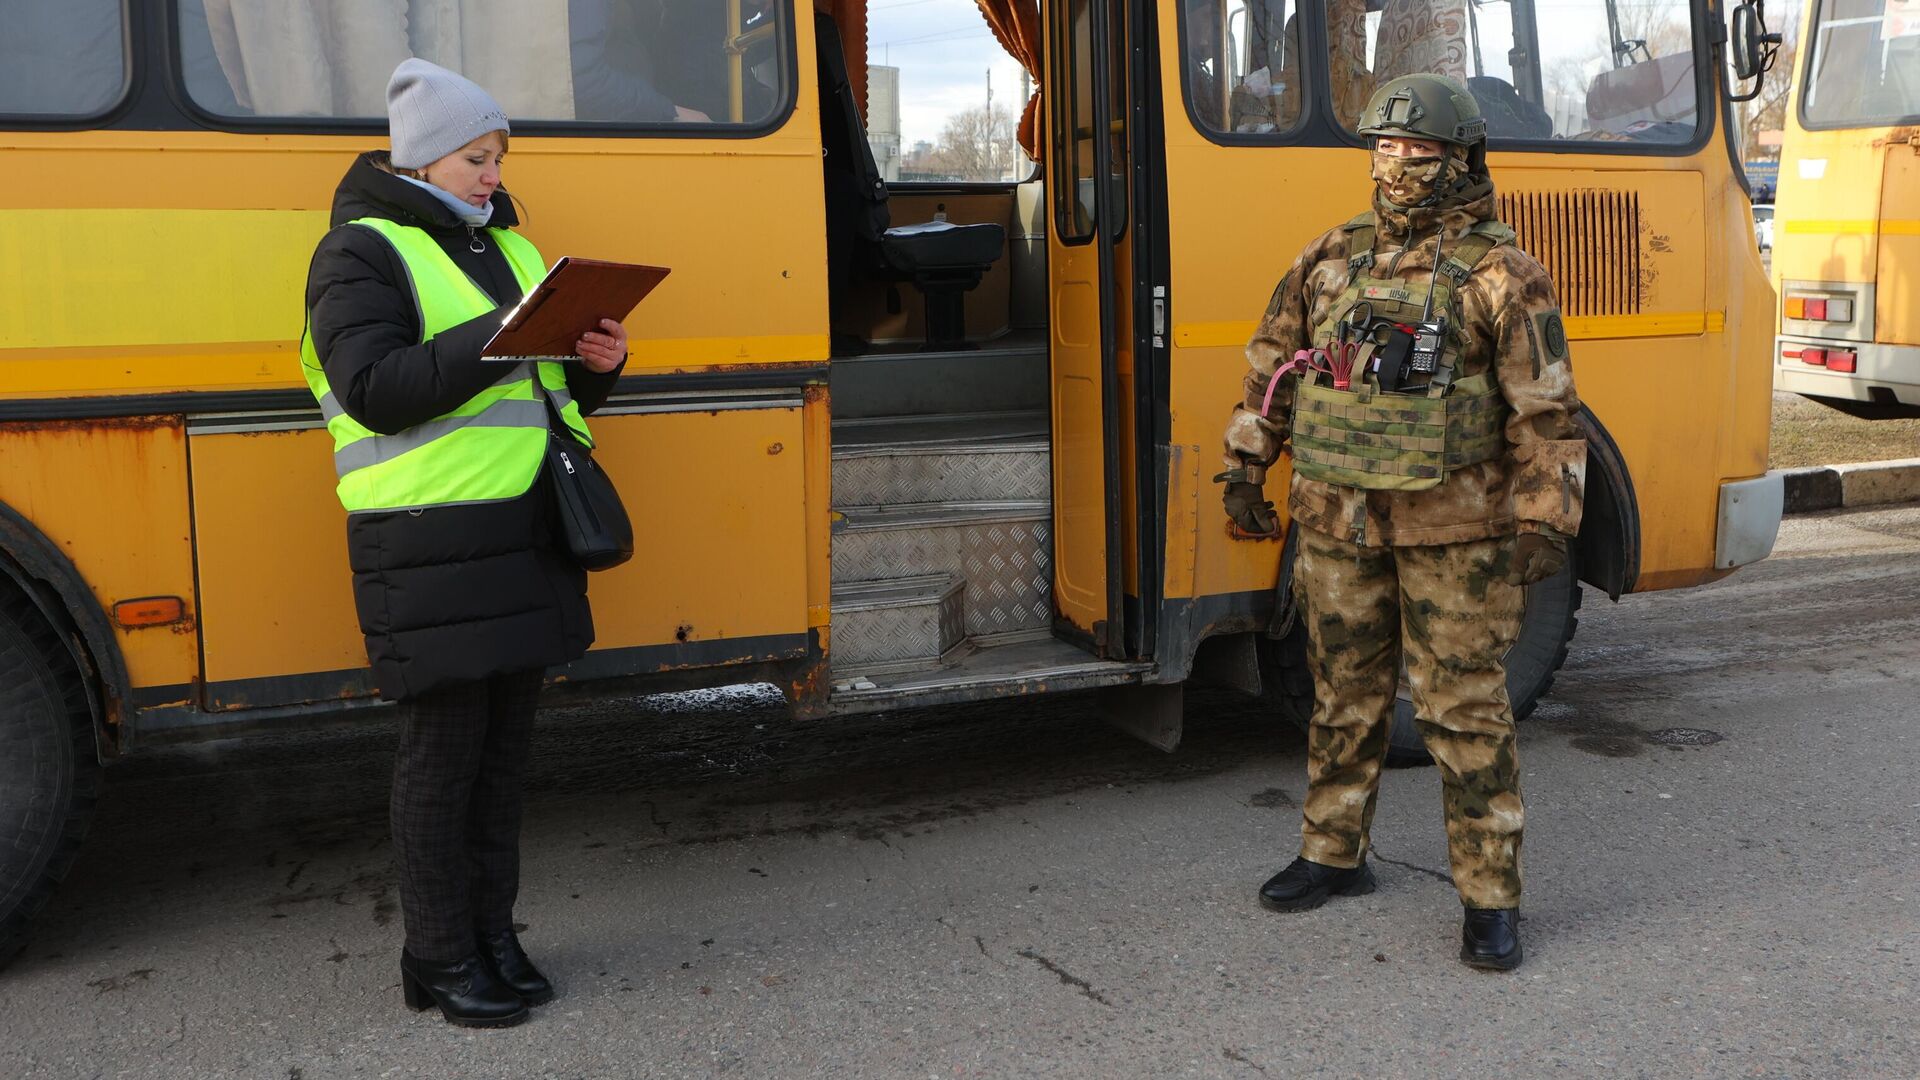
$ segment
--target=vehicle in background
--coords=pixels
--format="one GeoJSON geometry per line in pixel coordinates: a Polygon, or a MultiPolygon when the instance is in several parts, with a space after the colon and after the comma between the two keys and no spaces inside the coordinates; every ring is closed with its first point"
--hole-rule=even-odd
{"type": "Polygon", "coordinates": [[[1920,417],[1920,215],[1920,29],[1920,6],[1908,0],[1812,0],[1806,10],[1801,38],[1804,63],[1790,95],[1782,143],[1777,240],[1771,270],[1779,299],[1774,356],[1774,386],[1867,419],[1920,417]]]}
{"type": "Polygon", "coordinates": [[[1763,252],[1770,252],[1773,246],[1773,228],[1775,209],[1773,205],[1756,203],[1752,208],[1754,231],[1757,248],[1763,252]]]}

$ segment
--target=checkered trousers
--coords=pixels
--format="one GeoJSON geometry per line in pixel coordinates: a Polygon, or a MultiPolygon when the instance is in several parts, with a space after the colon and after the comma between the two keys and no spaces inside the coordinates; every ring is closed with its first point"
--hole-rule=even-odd
{"type": "Polygon", "coordinates": [[[534,669],[449,685],[403,701],[390,810],[407,950],[417,958],[432,961],[455,961],[475,952],[475,931],[492,932],[509,928],[518,887],[522,792],[542,672],[534,669]]]}

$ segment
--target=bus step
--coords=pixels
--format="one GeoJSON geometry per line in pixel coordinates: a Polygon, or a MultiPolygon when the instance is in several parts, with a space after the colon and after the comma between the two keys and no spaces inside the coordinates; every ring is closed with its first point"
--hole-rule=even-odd
{"type": "Polygon", "coordinates": [[[962,443],[897,441],[847,446],[836,445],[832,468],[832,486],[835,505],[851,507],[985,500],[1046,500],[1050,491],[1050,453],[1045,435],[962,443]]]}
{"type": "Polygon", "coordinates": [[[965,582],[965,624],[968,635],[993,634],[1052,625],[1051,504],[1041,500],[1014,501],[942,503],[877,508],[852,506],[836,512],[832,542],[832,582],[836,594],[850,583],[946,574],[965,582]]]}
{"type": "Polygon", "coordinates": [[[956,651],[956,656],[933,668],[897,673],[870,672],[848,677],[836,672],[828,709],[836,713],[855,713],[879,709],[942,704],[1110,686],[1141,681],[1151,670],[1151,663],[1102,661],[1072,644],[1052,638],[1047,631],[1022,635],[1010,635],[991,647],[976,647],[974,642],[956,651]]]}
{"type": "Polygon", "coordinates": [[[964,583],[952,574],[933,575],[851,583],[835,588],[832,602],[831,651],[834,673],[875,670],[877,666],[920,667],[937,663],[965,640],[964,583]]]}

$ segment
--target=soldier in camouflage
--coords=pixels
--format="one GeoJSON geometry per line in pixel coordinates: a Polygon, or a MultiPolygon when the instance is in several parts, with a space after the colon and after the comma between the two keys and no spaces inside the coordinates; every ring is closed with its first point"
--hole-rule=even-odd
{"type": "Polygon", "coordinates": [[[1484,120],[1466,88],[1444,76],[1412,75],[1382,85],[1367,105],[1359,130],[1372,140],[1373,210],[1314,239],[1280,281],[1247,351],[1251,367],[1226,432],[1225,506],[1236,538],[1274,538],[1279,524],[1261,485],[1284,449],[1292,452],[1290,515],[1299,528],[1293,580],[1315,686],[1300,856],[1261,888],[1262,903],[1279,910],[1303,910],[1375,887],[1365,860],[1403,655],[1420,731],[1441,773],[1453,879],[1465,907],[1462,960],[1476,967],[1511,970],[1522,960],[1517,925],[1523,807],[1503,657],[1519,635],[1524,587],[1558,573],[1580,521],[1586,460],[1566,336],[1548,275],[1497,220],[1494,189],[1485,165],[1484,120]]]}

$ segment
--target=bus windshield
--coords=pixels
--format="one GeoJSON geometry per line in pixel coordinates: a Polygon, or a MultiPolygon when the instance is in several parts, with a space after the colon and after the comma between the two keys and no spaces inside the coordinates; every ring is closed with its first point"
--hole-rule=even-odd
{"type": "Polygon", "coordinates": [[[1910,123],[1920,116],[1920,0],[1821,0],[1813,16],[1810,56],[1804,85],[1803,120],[1809,127],[1866,127],[1910,123]]]}

